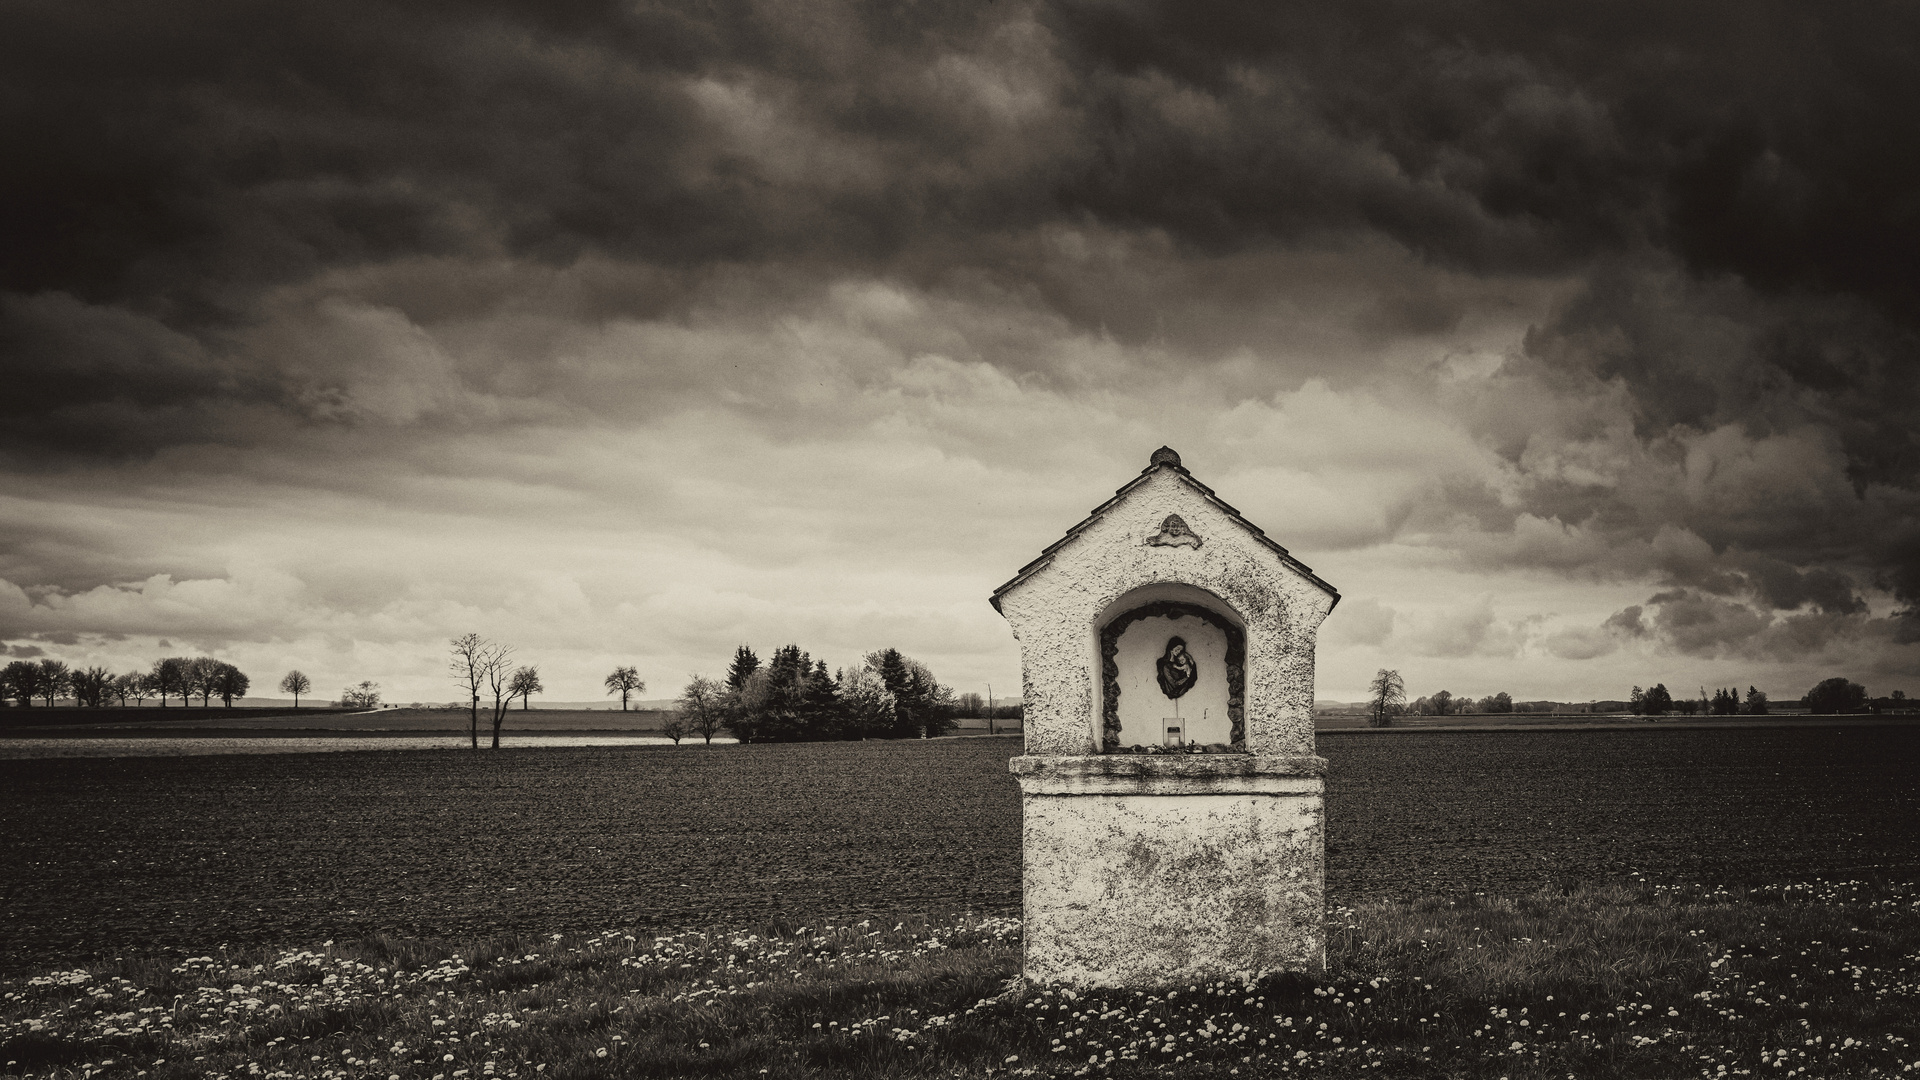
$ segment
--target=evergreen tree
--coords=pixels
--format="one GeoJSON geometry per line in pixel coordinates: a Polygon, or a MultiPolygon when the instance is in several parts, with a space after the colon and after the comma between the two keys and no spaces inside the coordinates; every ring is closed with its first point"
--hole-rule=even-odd
{"type": "Polygon", "coordinates": [[[760,661],[748,645],[742,644],[737,648],[735,657],[727,672],[726,681],[727,688],[737,694],[745,688],[748,679],[760,666],[760,661]]]}
{"type": "Polygon", "coordinates": [[[888,735],[897,738],[931,737],[946,734],[956,726],[953,716],[953,695],[951,689],[940,684],[925,665],[902,654],[895,648],[868,654],[866,661],[867,668],[878,675],[886,689],[894,697],[894,718],[888,735]]]}
{"type": "Polygon", "coordinates": [[[758,737],[767,741],[805,741],[816,737],[808,721],[807,694],[812,668],[810,658],[794,643],[776,650],[766,668],[766,688],[761,703],[757,726],[758,737]]]}
{"type": "Polygon", "coordinates": [[[875,673],[894,700],[893,723],[885,735],[892,738],[910,738],[919,735],[918,691],[904,657],[897,649],[889,648],[867,656],[867,666],[875,673]]]}
{"type": "Polygon", "coordinates": [[[835,681],[823,660],[818,660],[806,681],[803,707],[813,738],[835,740],[849,738],[847,719],[842,709],[835,681]]]}

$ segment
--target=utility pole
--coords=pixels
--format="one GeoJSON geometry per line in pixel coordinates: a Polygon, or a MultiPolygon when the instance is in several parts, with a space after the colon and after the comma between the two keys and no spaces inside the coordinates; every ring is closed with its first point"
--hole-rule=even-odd
{"type": "Polygon", "coordinates": [[[989,690],[987,712],[987,719],[990,736],[995,734],[993,710],[993,694],[990,682],[988,685],[989,690]]]}

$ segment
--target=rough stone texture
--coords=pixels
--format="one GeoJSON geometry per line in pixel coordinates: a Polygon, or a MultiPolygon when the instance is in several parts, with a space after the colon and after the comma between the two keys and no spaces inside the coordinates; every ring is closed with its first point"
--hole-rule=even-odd
{"type": "MultiPolygon", "coordinates": [[[[1146,987],[1231,974],[1313,969],[1324,966],[1322,788],[1325,761],[1313,755],[1312,701],[1315,633],[1339,595],[1181,468],[1178,455],[1163,446],[1143,472],[993,596],[1022,646],[1026,753],[1010,764],[1022,787],[1026,978],[1094,987],[1146,987]],[[1118,617],[1166,602],[1199,605],[1244,633],[1244,753],[1160,756],[1100,753],[1103,715],[1100,632],[1118,617]]],[[[1223,673],[1232,663],[1203,649],[1194,655],[1223,673]]],[[[1125,685],[1144,686],[1145,668],[1118,680],[1125,685]]],[[[1127,655],[1135,668],[1148,662],[1137,649],[1127,655]]]]}
{"type": "Polygon", "coordinates": [[[1031,981],[1093,987],[1148,987],[1223,976],[1317,969],[1324,966],[1322,788],[1323,759],[1307,756],[1210,755],[1162,758],[1103,755],[1071,758],[1014,758],[1012,765],[1023,791],[1024,974],[1031,981]]]}
{"type": "Polygon", "coordinates": [[[1154,465],[1032,569],[997,593],[996,602],[1020,643],[1023,663],[1023,719],[1029,755],[1083,755],[1097,752],[1099,733],[1098,629],[1114,616],[1156,598],[1202,603],[1229,616],[1247,630],[1246,721],[1248,752],[1256,754],[1312,754],[1313,653],[1317,628],[1337,601],[1337,594],[1270,543],[1173,464],[1154,465]],[[1148,545],[1171,514],[1177,514],[1204,542],[1198,547],[1148,545]]]}

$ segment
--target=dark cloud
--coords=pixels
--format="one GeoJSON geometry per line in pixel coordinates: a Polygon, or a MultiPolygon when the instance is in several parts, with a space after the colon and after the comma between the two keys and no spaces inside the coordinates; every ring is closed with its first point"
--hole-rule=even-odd
{"type": "MultiPolygon", "coordinates": [[[[386,3],[355,0],[323,7],[22,4],[0,17],[0,384],[0,449],[18,471],[63,461],[148,459],[184,447],[236,450],[377,429],[381,452],[457,429],[595,422],[722,402],[780,432],[819,421],[767,387],[803,381],[811,355],[830,354],[871,385],[930,354],[1093,395],[1191,373],[1230,407],[1318,378],[1353,386],[1405,381],[1386,353],[1523,309],[1528,288],[1563,296],[1496,375],[1439,394],[1509,472],[1498,479],[1441,477],[1386,517],[1391,531],[1514,533],[1516,541],[1483,557],[1563,572],[1659,579],[1663,596],[1612,629],[1697,652],[1857,633],[1876,589],[1920,608],[1920,224],[1910,184],[1920,157],[1920,10],[1889,5],[1249,3],[386,3]],[[849,297],[846,281],[883,282],[898,294],[849,297]],[[1307,327],[1321,313],[1352,340],[1307,327]]],[[[1560,652],[1598,657],[1606,641],[1567,637],[1560,652]]]]}
{"type": "Polygon", "coordinates": [[[1651,631],[1643,619],[1643,608],[1639,605],[1633,605],[1621,610],[1605,620],[1604,629],[1618,632],[1631,637],[1646,637],[1651,631]]]}

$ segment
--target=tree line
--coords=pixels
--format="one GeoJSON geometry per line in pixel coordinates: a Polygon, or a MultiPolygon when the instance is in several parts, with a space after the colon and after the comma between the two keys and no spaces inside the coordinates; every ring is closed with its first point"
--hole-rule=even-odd
{"type": "MultiPolygon", "coordinates": [[[[1768,695],[1749,685],[1744,702],[1736,688],[1717,688],[1710,696],[1703,686],[1697,698],[1675,699],[1663,684],[1657,683],[1649,690],[1634,686],[1629,702],[1630,710],[1637,715],[1662,715],[1671,712],[1687,715],[1768,715],[1771,704],[1768,695]]],[[[1817,716],[1877,712],[1883,709],[1905,710],[1911,706],[1904,691],[1894,690],[1885,698],[1872,698],[1864,685],[1836,675],[1823,680],[1807,692],[1801,700],[1792,703],[1817,716]]]]}
{"type": "MultiPolygon", "coordinates": [[[[1395,717],[1403,715],[1444,716],[1471,713],[1509,713],[1528,710],[1526,705],[1516,706],[1508,692],[1500,692],[1477,700],[1455,696],[1444,690],[1406,703],[1403,680],[1396,670],[1380,669],[1370,683],[1367,716],[1371,726],[1389,726],[1395,717]]],[[[1634,715],[1769,715],[1772,704],[1767,694],[1750,685],[1743,697],[1736,687],[1717,688],[1710,694],[1703,685],[1698,696],[1676,699],[1662,682],[1648,689],[1634,686],[1624,707],[1634,715]]],[[[1839,676],[1819,682],[1800,703],[1813,714],[1828,715],[1908,708],[1910,703],[1903,691],[1894,691],[1886,698],[1870,698],[1865,687],[1839,676]]],[[[1598,703],[1612,711],[1623,702],[1598,703]]]]}
{"type": "Polygon", "coordinates": [[[868,653],[859,665],[829,671],[825,660],[816,660],[794,643],[777,649],[764,664],[749,645],[739,645],[723,681],[696,674],[683,689],[668,734],[677,741],[691,733],[709,741],[723,729],[742,743],[933,737],[951,732],[962,707],[949,687],[941,684],[926,665],[891,648],[868,653]]]}
{"type": "Polygon", "coordinates": [[[37,699],[49,708],[59,698],[72,698],[76,706],[139,705],[149,698],[158,698],[163,708],[175,697],[184,705],[197,696],[205,707],[217,696],[229,708],[235,699],[246,695],[251,679],[234,664],[208,657],[172,657],[156,661],[150,669],[116,674],[101,666],[74,668],[55,658],[11,661],[0,672],[0,699],[22,707],[32,707],[37,699]]]}
{"type": "Polygon", "coordinates": [[[1768,695],[1750,685],[1744,702],[1737,688],[1717,688],[1710,697],[1703,686],[1697,699],[1691,697],[1675,700],[1664,684],[1658,683],[1646,690],[1633,686],[1628,702],[1629,711],[1635,715],[1657,716],[1672,713],[1683,715],[1768,715],[1770,707],[1768,695]]]}

